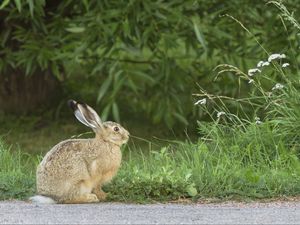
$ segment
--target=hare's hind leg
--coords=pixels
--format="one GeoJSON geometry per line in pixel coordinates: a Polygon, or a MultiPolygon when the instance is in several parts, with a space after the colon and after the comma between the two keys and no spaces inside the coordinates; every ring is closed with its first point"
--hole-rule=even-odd
{"type": "Polygon", "coordinates": [[[98,197],[94,194],[93,194],[89,193],[91,194],[86,194],[76,197],[72,199],[62,201],[62,203],[67,204],[72,204],[89,203],[94,203],[99,202],[98,197]]]}
{"type": "Polygon", "coordinates": [[[73,204],[80,203],[92,203],[99,202],[98,196],[90,192],[92,192],[92,187],[90,183],[86,181],[81,181],[75,185],[71,188],[70,189],[67,196],[64,196],[66,197],[59,202],[69,204],[75,203],[73,204]]]}

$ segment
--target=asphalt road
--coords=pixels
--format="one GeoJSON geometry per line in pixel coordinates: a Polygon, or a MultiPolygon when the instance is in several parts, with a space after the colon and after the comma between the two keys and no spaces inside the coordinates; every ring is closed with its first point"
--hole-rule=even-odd
{"type": "Polygon", "coordinates": [[[300,202],[289,202],[257,203],[244,204],[236,203],[210,204],[192,204],[188,205],[180,204],[157,204],[143,205],[110,203],[90,204],[76,205],[38,205],[22,202],[0,202],[0,224],[300,224],[300,202]]]}

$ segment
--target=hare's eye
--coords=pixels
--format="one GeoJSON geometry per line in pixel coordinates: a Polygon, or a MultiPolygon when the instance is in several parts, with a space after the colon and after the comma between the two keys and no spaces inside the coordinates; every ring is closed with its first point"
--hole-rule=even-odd
{"type": "Polygon", "coordinates": [[[114,131],[117,132],[119,131],[119,127],[115,126],[117,127],[114,127],[114,131]]]}

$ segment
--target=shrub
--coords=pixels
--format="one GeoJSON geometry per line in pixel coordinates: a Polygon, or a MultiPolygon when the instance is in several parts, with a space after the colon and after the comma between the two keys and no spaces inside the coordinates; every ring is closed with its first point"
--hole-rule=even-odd
{"type": "MultiPolygon", "coordinates": [[[[170,127],[180,123],[187,125],[191,118],[196,118],[197,112],[193,106],[191,94],[197,91],[197,83],[208,86],[210,90],[234,95],[239,92],[232,78],[225,79],[220,83],[212,84],[210,75],[214,66],[220,63],[225,62],[246,68],[256,59],[263,56],[255,41],[256,38],[272,51],[286,48],[286,39],[294,39],[294,33],[288,34],[282,32],[282,27],[275,7],[267,6],[265,1],[246,0],[241,4],[239,0],[190,1],[182,0],[167,2],[149,0],[145,1],[86,1],[4,0],[0,7],[1,45],[0,74],[11,69],[24,71],[28,75],[41,71],[49,70],[60,79],[67,91],[74,90],[72,94],[79,93],[74,97],[96,100],[100,103],[104,120],[111,113],[116,121],[120,119],[120,109],[146,116],[156,123],[162,122],[170,127]],[[243,31],[236,22],[230,19],[226,14],[232,15],[254,31],[254,38],[243,31]]],[[[288,0],[286,4],[297,11],[300,5],[288,0]]],[[[291,40],[291,46],[296,43],[291,40]]],[[[287,29],[292,25],[287,24],[287,29]]]]}

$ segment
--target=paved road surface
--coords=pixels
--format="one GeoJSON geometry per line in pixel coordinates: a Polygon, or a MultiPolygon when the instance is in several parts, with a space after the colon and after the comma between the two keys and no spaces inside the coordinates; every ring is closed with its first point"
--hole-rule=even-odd
{"type": "Polygon", "coordinates": [[[300,202],[255,203],[247,204],[234,203],[212,204],[193,204],[189,205],[177,204],[162,204],[140,205],[130,204],[108,203],[76,205],[38,205],[22,202],[0,202],[0,224],[300,224],[300,202]]]}

